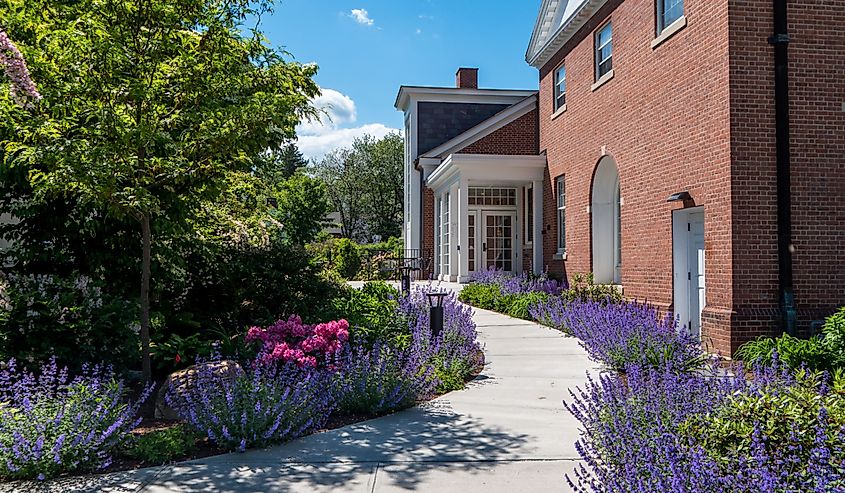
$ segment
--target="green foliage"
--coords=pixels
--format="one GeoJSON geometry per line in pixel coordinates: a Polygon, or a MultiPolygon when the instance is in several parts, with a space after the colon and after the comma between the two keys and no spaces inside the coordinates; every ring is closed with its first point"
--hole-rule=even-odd
{"type": "Polygon", "coordinates": [[[351,240],[347,238],[342,238],[335,241],[332,250],[332,261],[335,269],[340,275],[346,279],[354,279],[361,267],[361,257],[359,247],[351,240]]]}
{"type": "Polygon", "coordinates": [[[830,369],[831,355],[827,347],[819,337],[815,336],[808,339],[800,339],[787,334],[783,334],[777,338],[763,337],[748,342],[739,347],[735,353],[735,357],[744,361],[760,363],[768,365],[774,361],[775,353],[780,361],[791,368],[797,368],[806,364],[808,368],[816,370],[830,369]]]}
{"type": "Polygon", "coordinates": [[[795,369],[805,366],[813,370],[832,370],[845,367],[845,307],[841,307],[838,311],[827,318],[822,328],[821,337],[813,336],[808,339],[801,339],[785,334],[775,338],[764,336],[744,344],[737,349],[734,357],[749,362],[757,362],[767,365],[772,363],[776,354],[779,361],[791,368],[795,369]]]}
{"type": "Polygon", "coordinates": [[[377,343],[385,343],[398,348],[405,348],[410,342],[410,330],[407,323],[397,313],[399,292],[387,283],[380,281],[366,283],[362,289],[348,289],[343,296],[336,297],[332,302],[332,308],[337,318],[344,318],[350,323],[350,335],[353,339],[362,341],[371,347],[377,343]]]}
{"type": "Polygon", "coordinates": [[[133,436],[123,453],[129,457],[141,461],[148,465],[162,465],[177,460],[183,460],[195,452],[198,435],[186,425],[182,424],[168,428],[157,430],[142,434],[133,436]]]}
{"type": "Polygon", "coordinates": [[[457,359],[448,364],[444,358],[436,355],[431,363],[434,367],[436,377],[439,381],[435,391],[440,394],[463,389],[466,385],[467,380],[478,368],[469,361],[462,359],[457,359]]]}
{"type": "Polygon", "coordinates": [[[585,274],[578,273],[573,275],[570,287],[561,293],[561,297],[565,300],[569,301],[579,299],[583,301],[587,301],[591,300],[612,303],[617,303],[623,300],[621,292],[613,285],[594,284],[594,275],[591,273],[585,274]]]}
{"type": "Polygon", "coordinates": [[[197,357],[206,357],[210,356],[212,349],[211,342],[200,337],[200,334],[195,333],[184,337],[177,334],[170,334],[167,338],[157,342],[155,340],[151,346],[153,354],[153,359],[161,374],[168,374],[178,369],[188,367],[196,362],[197,357]]]}
{"type": "Polygon", "coordinates": [[[751,456],[755,422],[767,438],[765,445],[770,456],[777,457],[786,452],[789,445],[797,439],[802,445],[803,454],[798,463],[807,464],[816,439],[820,412],[824,407],[827,415],[826,419],[830,425],[825,428],[836,433],[823,438],[831,449],[842,439],[837,432],[845,427],[845,392],[841,381],[834,383],[830,392],[818,392],[825,378],[822,374],[799,370],[796,375],[796,383],[786,387],[780,386],[764,389],[760,392],[735,394],[714,412],[708,415],[694,417],[681,426],[682,434],[692,438],[706,450],[710,456],[728,466],[740,456],[751,456]]]}
{"type": "Polygon", "coordinates": [[[845,307],[840,307],[838,311],[826,318],[822,331],[824,338],[824,343],[828,348],[831,355],[833,366],[840,368],[845,368],[845,307]]]}
{"type": "Polygon", "coordinates": [[[530,320],[531,316],[528,309],[535,304],[546,301],[550,298],[549,294],[541,292],[529,292],[525,293],[512,294],[501,297],[497,304],[497,310],[511,317],[530,320]]]}
{"type": "Polygon", "coordinates": [[[5,278],[0,272],[0,360],[5,361],[12,358],[31,363],[43,363],[55,356],[60,366],[78,369],[82,362],[113,364],[117,370],[124,370],[137,360],[138,341],[134,326],[134,304],[106,293],[104,283],[79,274],[62,277],[50,275],[37,276],[25,275],[11,275],[5,278]]]}
{"type": "Polygon", "coordinates": [[[332,207],[339,214],[342,236],[361,242],[370,241],[373,234],[385,238],[400,236],[403,210],[403,178],[404,146],[402,136],[393,133],[377,140],[370,136],[356,138],[351,147],[335,150],[313,165],[313,172],[326,183],[332,207]]]}
{"type": "Polygon", "coordinates": [[[459,295],[459,300],[463,302],[482,309],[493,310],[498,310],[499,304],[499,300],[502,296],[501,290],[499,286],[495,284],[471,283],[463,287],[459,295]]]}
{"type": "Polygon", "coordinates": [[[323,228],[324,219],[329,212],[329,207],[325,185],[320,181],[303,174],[297,173],[281,183],[278,198],[278,216],[287,240],[298,245],[304,245],[312,241],[323,228]]]}
{"type": "MultiPolygon", "coordinates": [[[[261,169],[275,162],[257,158],[268,149],[278,148],[295,137],[295,127],[304,117],[315,114],[309,103],[317,94],[316,67],[285,61],[285,54],[269,46],[260,31],[245,24],[261,18],[270,5],[263,1],[225,2],[178,0],[115,1],[102,5],[93,1],[67,2],[10,0],[2,9],[3,28],[19,43],[43,97],[31,111],[22,111],[5,96],[0,97],[0,173],[12,176],[11,194],[2,189],[0,197],[16,206],[10,213],[26,221],[47,215],[32,212],[32,208],[60,211],[59,215],[44,220],[57,227],[50,243],[30,243],[30,248],[76,254],[57,258],[75,264],[75,269],[90,275],[131,271],[136,294],[139,266],[143,276],[139,298],[142,347],[149,343],[149,302],[161,294],[150,291],[150,277],[178,269],[190,272],[172,252],[195,240],[205,224],[191,221],[230,187],[233,174],[270,175],[261,169]],[[64,246],[81,235],[80,226],[105,235],[90,243],[109,246],[102,258],[92,258],[82,245],[64,246]],[[110,224],[97,224],[107,218],[110,224]]],[[[56,273],[49,265],[21,265],[36,274],[56,273]]],[[[18,227],[36,231],[30,223],[18,227]]],[[[50,251],[37,255],[49,259],[50,251]]]]}

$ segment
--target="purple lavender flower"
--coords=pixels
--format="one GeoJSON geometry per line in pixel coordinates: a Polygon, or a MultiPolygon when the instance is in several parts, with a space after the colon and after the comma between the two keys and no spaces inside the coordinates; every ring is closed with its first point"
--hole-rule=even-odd
{"type": "Polygon", "coordinates": [[[294,362],[282,366],[261,364],[257,359],[245,370],[240,370],[233,375],[214,371],[212,365],[199,365],[195,381],[174,381],[165,396],[167,403],[194,428],[219,445],[234,451],[294,439],[322,426],[336,407],[332,383],[332,374],[324,370],[298,367],[294,362]]]}
{"type": "Polygon", "coordinates": [[[8,36],[4,30],[0,29],[0,66],[11,82],[11,94],[14,101],[18,104],[28,108],[31,104],[27,99],[40,100],[41,96],[32,80],[24,59],[17,47],[8,36]]]}
{"type": "Polygon", "coordinates": [[[138,408],[151,392],[151,387],[147,387],[135,403],[126,403],[123,386],[114,376],[110,369],[99,367],[88,367],[79,375],[71,380],[66,370],[59,370],[53,358],[49,363],[42,366],[38,376],[19,368],[14,360],[8,362],[5,370],[0,370],[0,478],[16,479],[25,478],[49,478],[65,472],[101,470],[110,460],[110,454],[125,442],[129,433],[138,423],[136,416],[138,408]]]}

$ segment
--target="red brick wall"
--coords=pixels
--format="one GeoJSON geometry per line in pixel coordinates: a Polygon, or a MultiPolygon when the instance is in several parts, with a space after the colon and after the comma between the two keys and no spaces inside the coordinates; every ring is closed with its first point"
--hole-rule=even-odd
{"type": "Polygon", "coordinates": [[[507,125],[486,136],[458,151],[463,154],[489,154],[512,155],[536,155],[538,151],[538,114],[536,108],[507,125]]]}
{"type": "MultiPolygon", "coordinates": [[[[548,153],[545,255],[548,261],[556,251],[556,223],[551,183],[559,174],[567,174],[567,262],[550,262],[550,268],[569,275],[592,270],[589,204],[592,174],[604,148],[618,163],[622,194],[622,279],[626,297],[644,299],[670,309],[672,301],[671,210],[677,206],[664,201],[672,193],[688,189],[705,214],[707,304],[702,315],[704,337],[714,350],[729,353],[748,338],[778,330],[776,186],[773,86],[773,50],[766,40],[773,32],[770,0],[686,0],[684,10],[689,25],[654,50],[649,45],[654,36],[654,2],[650,0],[611,0],[540,72],[540,150],[548,153]],[[593,30],[612,18],[614,78],[593,92],[593,30]],[[553,71],[564,58],[567,66],[567,110],[552,121],[553,71]]],[[[840,29],[845,22],[845,0],[790,1],[790,73],[792,173],[795,292],[802,327],[845,302],[845,206],[840,198],[845,187],[845,113],[842,106],[845,89],[845,39],[840,29]]]]}
{"type": "MultiPolygon", "coordinates": [[[[654,2],[650,0],[611,0],[540,72],[540,151],[546,150],[550,167],[547,186],[545,258],[552,259],[556,249],[556,222],[552,184],[557,175],[566,174],[567,204],[567,261],[550,261],[550,268],[568,275],[591,272],[591,218],[586,208],[590,205],[592,176],[603,150],[614,157],[619,169],[622,198],[622,281],[626,297],[647,300],[667,310],[672,302],[672,209],[679,206],[665,202],[670,194],[689,189],[697,204],[705,208],[705,239],[708,282],[706,311],[721,313],[732,311],[732,262],[730,188],[730,124],[728,78],[728,0],[688,0],[684,3],[688,26],[654,50],[649,46],[654,36],[654,2]],[[610,18],[613,23],[613,52],[614,78],[592,92],[594,76],[593,31],[610,18]],[[553,70],[565,59],[567,70],[567,110],[553,120],[553,70]]],[[[717,349],[729,349],[728,332],[717,329],[706,316],[703,330],[717,349]]]]}
{"type": "MultiPolygon", "coordinates": [[[[811,320],[818,320],[845,301],[845,203],[832,197],[841,197],[845,188],[845,115],[842,104],[845,93],[845,39],[840,28],[845,22],[845,1],[802,0],[789,2],[790,142],[795,295],[800,327],[806,331],[811,320]]],[[[766,40],[772,33],[772,2],[760,0],[735,1],[731,3],[731,41],[732,171],[734,215],[733,235],[736,314],[732,339],[733,347],[759,334],[777,330],[778,287],[775,128],[773,49],[766,40]]]]}
{"type": "Polygon", "coordinates": [[[429,256],[431,260],[430,268],[421,274],[421,279],[430,279],[434,271],[434,264],[437,260],[433,258],[434,252],[434,193],[430,188],[423,186],[423,223],[422,242],[423,255],[429,256]]]}

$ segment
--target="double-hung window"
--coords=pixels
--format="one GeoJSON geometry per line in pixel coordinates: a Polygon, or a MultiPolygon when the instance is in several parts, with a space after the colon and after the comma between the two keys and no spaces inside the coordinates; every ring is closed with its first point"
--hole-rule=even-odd
{"type": "Polygon", "coordinates": [[[554,90],[554,110],[556,111],[566,106],[566,68],[563,64],[555,71],[554,78],[555,87],[554,90]]]}
{"type": "Polygon", "coordinates": [[[561,254],[565,253],[566,249],[566,236],[565,232],[566,228],[565,214],[566,210],[565,193],[565,175],[562,175],[556,178],[557,210],[557,245],[558,253],[561,254]]]}
{"type": "Polygon", "coordinates": [[[661,33],[668,27],[683,16],[684,10],[684,0],[657,0],[657,34],[661,33]]]}
{"type": "Polygon", "coordinates": [[[595,39],[596,80],[597,81],[612,70],[612,24],[609,22],[596,32],[595,39]]]}

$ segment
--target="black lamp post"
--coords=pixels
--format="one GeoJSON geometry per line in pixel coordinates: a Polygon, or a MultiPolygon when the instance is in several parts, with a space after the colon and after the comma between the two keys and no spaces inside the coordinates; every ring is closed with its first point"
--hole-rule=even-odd
{"type": "Polygon", "coordinates": [[[401,275],[401,286],[400,291],[406,293],[410,293],[410,272],[413,268],[410,266],[404,265],[399,268],[401,275]]]}
{"type": "Polygon", "coordinates": [[[445,292],[429,292],[427,295],[430,307],[430,326],[432,337],[432,339],[436,339],[442,331],[444,326],[444,322],[443,299],[449,294],[445,292]]]}

